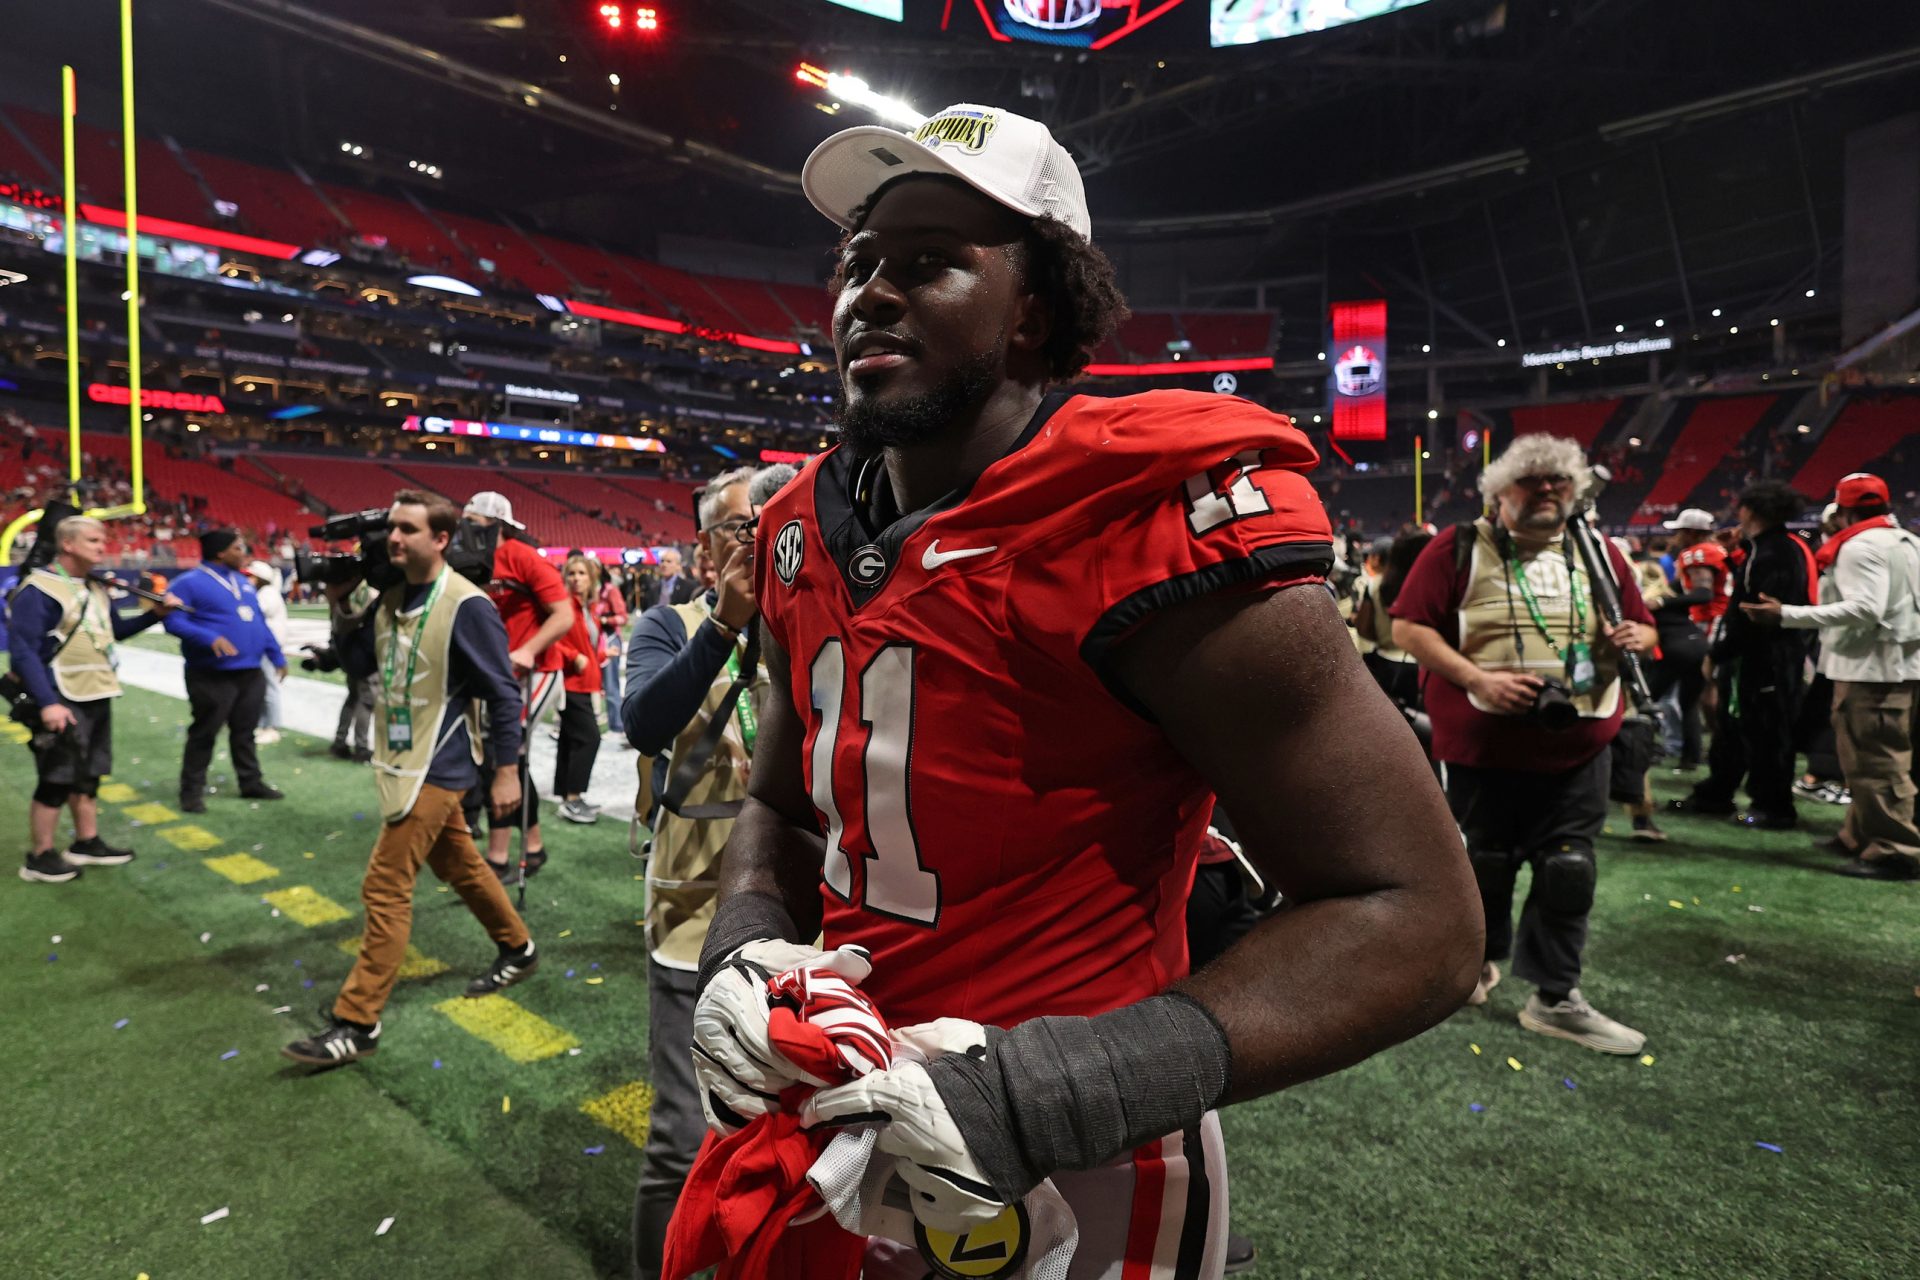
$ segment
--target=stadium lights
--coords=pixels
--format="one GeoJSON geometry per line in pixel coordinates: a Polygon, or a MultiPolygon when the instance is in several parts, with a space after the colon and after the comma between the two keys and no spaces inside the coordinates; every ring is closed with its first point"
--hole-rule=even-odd
{"type": "Polygon", "coordinates": [[[888,97],[874,90],[860,77],[828,71],[803,61],[796,70],[796,79],[813,87],[822,89],[839,101],[864,108],[884,121],[908,128],[918,127],[927,117],[904,101],[888,97]]]}
{"type": "Polygon", "coordinates": [[[621,77],[616,73],[609,73],[608,78],[609,84],[616,89],[620,87],[621,83],[621,77]]]}
{"type": "Polygon", "coordinates": [[[1810,288],[1805,291],[1805,297],[1810,299],[1816,297],[1816,289],[1810,288]]]}
{"type": "Polygon", "coordinates": [[[343,140],[340,145],[340,149],[343,153],[347,153],[356,156],[360,156],[364,154],[364,148],[361,144],[356,144],[343,140]]]}
{"type": "Polygon", "coordinates": [[[1778,327],[1781,321],[1777,318],[1772,318],[1770,321],[1770,327],[1778,327]]]}
{"type": "Polygon", "coordinates": [[[1499,338],[1496,343],[1497,347],[1503,348],[1508,344],[1505,338],[1499,338]]]}
{"type": "Polygon", "coordinates": [[[1617,334],[1624,333],[1624,324],[1616,324],[1615,331],[1617,334]]]}
{"type": "Polygon", "coordinates": [[[1427,415],[1428,420],[1437,420],[1439,413],[1437,409],[1431,408],[1427,411],[1427,415]]]}
{"type": "Polygon", "coordinates": [[[1657,328],[1664,327],[1665,323],[1664,318],[1659,318],[1654,321],[1654,326],[1657,328]]]}
{"type": "Polygon", "coordinates": [[[463,281],[445,275],[419,275],[407,278],[407,283],[419,287],[474,297],[483,296],[479,289],[463,281]]]}
{"type": "Polygon", "coordinates": [[[1430,344],[1422,344],[1421,350],[1423,354],[1430,353],[1432,349],[1430,344]]]}
{"type": "Polygon", "coordinates": [[[1710,313],[1713,318],[1719,318],[1722,314],[1722,309],[1715,307],[1710,313]]]}
{"type": "Polygon", "coordinates": [[[1326,359],[1326,354],[1324,350],[1317,353],[1317,360],[1324,362],[1326,359]]]}

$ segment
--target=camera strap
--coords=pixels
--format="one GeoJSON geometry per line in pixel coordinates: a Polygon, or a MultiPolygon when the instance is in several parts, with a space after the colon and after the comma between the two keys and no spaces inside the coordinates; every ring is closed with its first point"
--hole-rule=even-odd
{"type": "Polygon", "coordinates": [[[1571,546],[1563,536],[1562,549],[1569,579],[1571,635],[1567,646],[1564,650],[1556,643],[1512,541],[1508,540],[1509,568],[1535,626],[1555,656],[1562,659],[1571,691],[1577,694],[1590,693],[1596,678],[1590,643],[1586,637],[1588,602],[1575,566],[1571,546]]]}
{"type": "MultiPolygon", "coordinates": [[[[687,806],[684,800],[704,773],[716,750],[729,721],[753,680],[759,665],[760,633],[756,626],[749,630],[744,651],[730,655],[728,667],[734,678],[699,738],[685,753],[674,760],[660,804],[670,812],[687,819],[727,818],[736,817],[742,805],[739,801],[687,806]]],[[[747,736],[750,718],[742,718],[743,738],[750,753],[753,739],[747,736]]],[[[747,716],[752,717],[750,705],[746,705],[747,716]]]]}

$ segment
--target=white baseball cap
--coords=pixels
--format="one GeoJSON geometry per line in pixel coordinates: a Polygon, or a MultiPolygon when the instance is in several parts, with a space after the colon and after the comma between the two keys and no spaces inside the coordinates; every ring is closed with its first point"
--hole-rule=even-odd
{"type": "Polygon", "coordinates": [[[263,560],[254,560],[246,566],[246,573],[248,577],[267,583],[276,583],[278,575],[275,569],[267,562],[263,560]]]}
{"type": "Polygon", "coordinates": [[[801,172],[802,189],[813,205],[841,228],[854,229],[853,212],[887,182],[908,174],[946,175],[959,179],[1005,207],[1029,217],[1053,217],[1090,240],[1091,227],[1081,175],[1071,156],[1041,123],[998,108],[962,103],[941,109],[909,134],[879,125],[858,126],[830,136],[812,151],[801,172]]]}
{"type": "Polygon", "coordinates": [[[1703,509],[1689,508],[1680,512],[1674,519],[1664,522],[1663,527],[1669,530],[1685,530],[1711,532],[1716,528],[1716,521],[1711,513],[1703,509]]]}
{"type": "Polygon", "coordinates": [[[464,514],[482,516],[496,519],[517,529],[525,529],[524,525],[514,518],[511,502],[505,495],[495,491],[481,491],[472,495],[464,509],[464,514]]]}

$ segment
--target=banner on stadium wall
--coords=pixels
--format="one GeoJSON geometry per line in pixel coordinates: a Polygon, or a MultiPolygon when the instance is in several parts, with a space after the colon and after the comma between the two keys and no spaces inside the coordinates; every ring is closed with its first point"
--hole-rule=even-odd
{"type": "Polygon", "coordinates": [[[1333,414],[1332,435],[1334,439],[1379,440],[1386,439],[1386,367],[1387,307],[1385,300],[1333,302],[1330,309],[1332,375],[1331,397],[1333,414]]]}

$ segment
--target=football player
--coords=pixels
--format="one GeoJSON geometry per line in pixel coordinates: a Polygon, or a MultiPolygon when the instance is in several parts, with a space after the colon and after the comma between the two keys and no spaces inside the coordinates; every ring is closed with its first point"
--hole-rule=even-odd
{"type": "MultiPolygon", "coordinates": [[[[939,1053],[812,1096],[802,1114],[810,1126],[883,1121],[878,1148],[896,1159],[929,1258],[988,1221],[1003,1248],[1011,1205],[1049,1176],[1079,1221],[1073,1278],[1221,1274],[1226,1182],[1215,1108],[1341,1069],[1426,1028],[1461,1006],[1482,958],[1481,908],[1458,832],[1412,732],[1361,666],[1327,587],[1332,533],[1305,474],[1318,457],[1288,420],[1231,396],[1165,390],[1112,399],[1061,389],[1126,314],[1108,262],[1094,247],[1079,171],[1043,125],[995,108],[957,105],[906,136],[875,125],[838,133],[812,153],[802,179],[811,202],[843,228],[833,334],[842,378],[841,441],[763,509],[756,564],[771,690],[747,800],[722,861],[720,903],[702,956],[694,1051],[709,1123],[725,1131],[773,1108],[797,1079],[767,1042],[765,976],[844,942],[872,952],[865,988],[887,1019],[939,1053]],[[1292,904],[1199,973],[1189,973],[1183,915],[1216,793],[1260,871],[1292,904]],[[1349,780],[1365,774],[1391,802],[1355,808],[1349,780]]],[[[865,1276],[919,1278],[929,1270],[912,1245],[872,1239],[865,1276]]]]}

